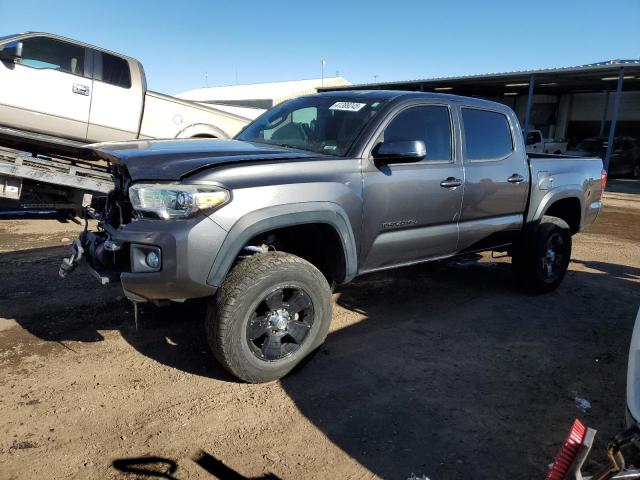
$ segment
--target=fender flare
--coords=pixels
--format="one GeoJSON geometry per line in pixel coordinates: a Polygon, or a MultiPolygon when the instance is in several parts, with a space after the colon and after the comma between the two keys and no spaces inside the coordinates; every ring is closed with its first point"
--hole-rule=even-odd
{"type": "Polygon", "coordinates": [[[209,124],[198,123],[187,126],[177,133],[176,138],[192,138],[198,135],[208,135],[212,137],[224,139],[230,138],[223,130],[219,128],[209,124]]]}
{"type": "Polygon", "coordinates": [[[530,222],[539,222],[548,210],[551,205],[557,201],[570,198],[578,200],[580,205],[580,224],[581,226],[584,218],[584,207],[583,194],[578,185],[566,185],[549,190],[540,201],[533,215],[527,220],[530,222]]]}
{"type": "Polygon", "coordinates": [[[337,204],[330,202],[305,202],[264,208],[249,213],[240,218],[229,231],[216,256],[207,280],[208,285],[220,286],[224,280],[238,254],[251,238],[263,232],[285,227],[315,223],[326,224],[334,228],[340,239],[345,263],[345,276],[339,283],[346,283],[355,277],[357,272],[357,254],[356,243],[349,219],[345,211],[337,204]]]}

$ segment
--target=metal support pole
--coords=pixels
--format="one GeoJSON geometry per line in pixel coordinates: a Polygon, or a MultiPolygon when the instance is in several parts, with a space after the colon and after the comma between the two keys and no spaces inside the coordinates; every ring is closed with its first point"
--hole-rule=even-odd
{"type": "Polygon", "coordinates": [[[610,158],[613,146],[615,135],[615,131],[621,96],[624,77],[624,66],[620,70],[617,82],[616,94],[615,95],[608,138],[608,142],[604,162],[604,167],[608,172],[610,158]]]}
{"type": "Polygon", "coordinates": [[[532,74],[529,79],[529,86],[525,116],[525,123],[523,131],[524,139],[526,143],[527,135],[529,130],[531,109],[532,107],[535,82],[535,76],[532,74]]]}
{"type": "Polygon", "coordinates": [[[599,135],[601,138],[604,134],[604,130],[606,122],[608,111],[608,106],[609,102],[610,92],[611,91],[607,90],[605,96],[605,100],[603,116],[601,121],[599,135]]]}

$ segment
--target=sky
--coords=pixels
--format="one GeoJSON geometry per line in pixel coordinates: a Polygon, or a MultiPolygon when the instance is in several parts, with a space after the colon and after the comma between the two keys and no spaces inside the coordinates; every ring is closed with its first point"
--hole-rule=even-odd
{"type": "Polygon", "coordinates": [[[640,0],[539,0],[527,2],[479,0],[355,1],[220,1],[74,0],[0,0],[0,36],[27,31],[45,31],[77,39],[137,58],[143,63],[150,89],[173,94],[200,87],[313,78],[321,76],[321,60],[325,59],[325,76],[341,75],[354,83],[364,83],[578,65],[612,59],[640,58],[640,0]]]}

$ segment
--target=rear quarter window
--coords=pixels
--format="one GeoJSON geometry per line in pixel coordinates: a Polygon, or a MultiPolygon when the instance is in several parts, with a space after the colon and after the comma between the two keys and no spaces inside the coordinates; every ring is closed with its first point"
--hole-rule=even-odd
{"type": "Polygon", "coordinates": [[[123,88],[131,88],[131,76],[130,74],[129,63],[124,59],[107,53],[101,52],[102,58],[102,70],[97,79],[109,84],[123,88]]]}
{"type": "Polygon", "coordinates": [[[495,111],[483,110],[472,108],[462,108],[462,113],[463,125],[465,136],[465,157],[470,160],[495,160],[503,158],[510,154],[513,150],[513,141],[509,124],[507,117],[503,114],[495,111]]]}

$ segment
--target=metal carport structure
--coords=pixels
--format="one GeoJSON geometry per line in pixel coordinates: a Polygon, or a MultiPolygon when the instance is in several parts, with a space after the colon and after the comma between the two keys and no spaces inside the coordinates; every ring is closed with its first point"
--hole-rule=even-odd
{"type": "Polygon", "coordinates": [[[581,93],[602,93],[606,94],[600,125],[600,133],[603,134],[609,113],[610,94],[613,94],[613,103],[610,113],[607,148],[604,160],[605,168],[608,168],[615,136],[621,99],[623,92],[640,92],[640,60],[612,60],[580,66],[476,75],[410,80],[353,85],[342,87],[322,87],[318,91],[389,89],[447,93],[491,99],[509,104],[509,99],[514,99],[519,96],[527,99],[526,106],[523,117],[523,129],[525,136],[529,130],[532,110],[535,95],[555,95],[559,97],[563,95],[581,93]]]}

